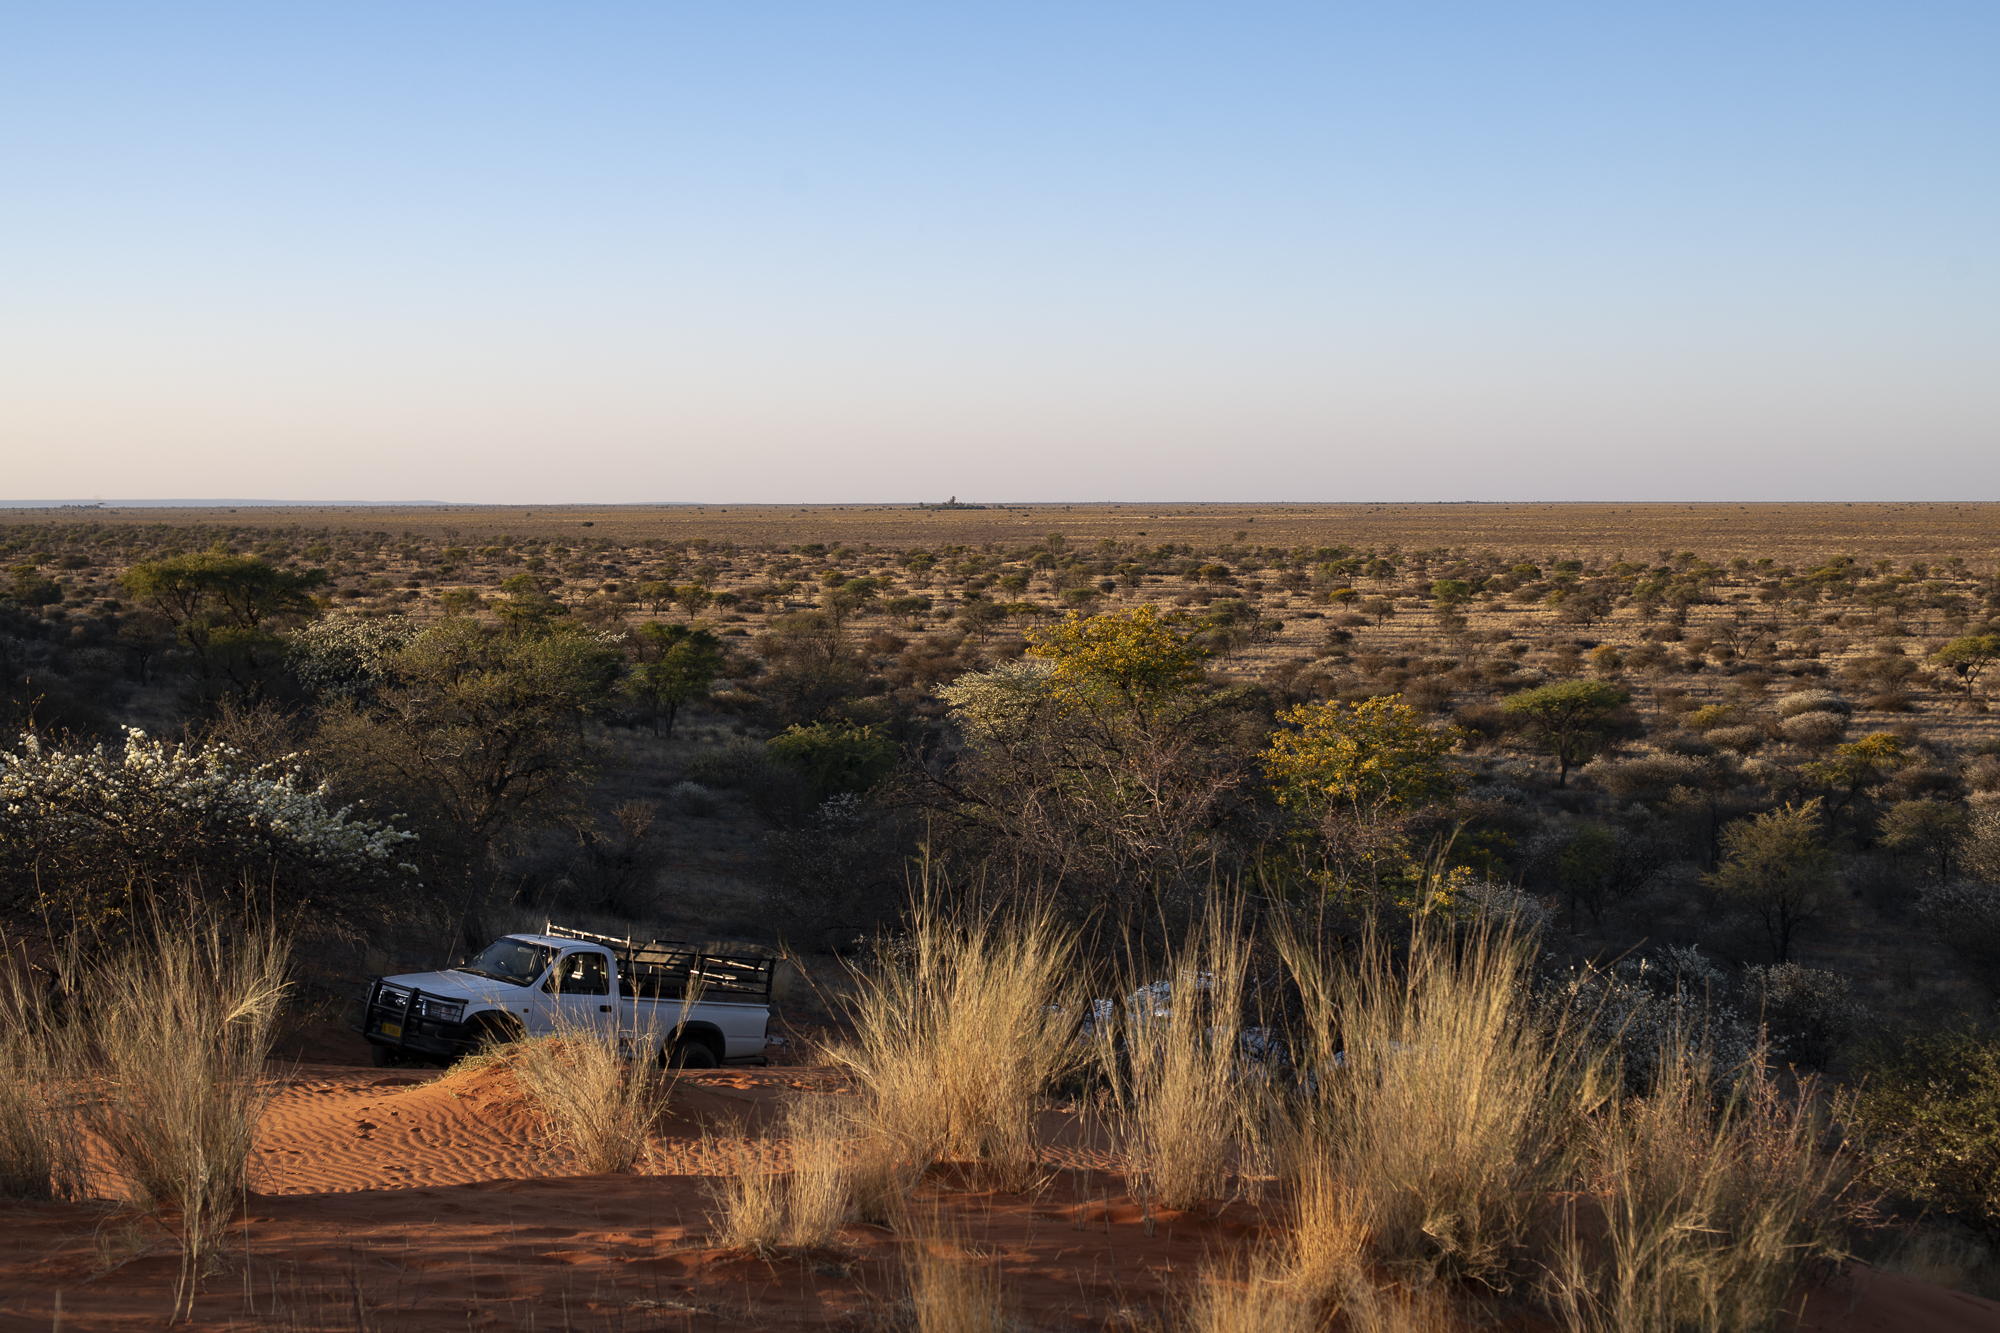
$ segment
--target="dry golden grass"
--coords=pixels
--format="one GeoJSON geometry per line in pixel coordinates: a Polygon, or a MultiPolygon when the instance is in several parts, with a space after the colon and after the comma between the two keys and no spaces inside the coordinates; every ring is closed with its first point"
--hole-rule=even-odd
{"type": "Polygon", "coordinates": [[[583,1171],[594,1173],[629,1173],[645,1153],[653,1129],[665,1107],[667,1093],[662,1077],[648,1060],[628,1058],[614,1034],[580,1031],[525,1038],[505,1047],[499,1058],[512,1070],[520,1087],[549,1125],[559,1143],[583,1171]]]}
{"type": "Polygon", "coordinates": [[[853,1124],[840,1107],[821,1097],[793,1097],[786,1105],[782,1131],[791,1148],[790,1172],[748,1171],[724,1178],[710,1193],[716,1207],[709,1220],[720,1243],[768,1254],[781,1247],[816,1248],[831,1244],[849,1215],[854,1147],[853,1124]]]}
{"type": "Polygon", "coordinates": [[[1578,1115],[1595,1093],[1596,1068],[1563,1055],[1565,1043],[1545,1041],[1522,1004],[1531,956],[1530,941],[1480,928],[1463,938],[1420,926],[1402,958],[1378,935],[1364,940],[1355,958],[1330,964],[1295,936],[1280,939],[1281,949],[1300,986],[1305,1030],[1317,1047],[1303,1054],[1312,1081],[1294,1154],[1300,1189],[1294,1269],[1323,1296],[1339,1297],[1343,1256],[1364,1236],[1367,1258],[1409,1281],[1451,1277],[1507,1289],[1528,1271],[1533,1219],[1541,1201],[1566,1176],[1578,1115]]]}
{"type": "Polygon", "coordinates": [[[854,1039],[829,1055],[853,1077],[863,1098],[859,1133],[876,1144],[863,1170],[866,1191],[878,1193],[938,1162],[969,1163],[1000,1188],[1023,1189],[1040,1174],[1038,1118],[1046,1088],[1075,1063],[1078,1055],[1063,1002],[1075,944],[1044,915],[966,917],[948,914],[926,900],[912,909],[905,938],[884,944],[880,966],[859,978],[851,1002],[854,1039]]]}
{"type": "Polygon", "coordinates": [[[1262,1116],[1261,1083],[1247,1076],[1241,1052],[1244,983],[1249,971],[1249,950],[1238,913],[1218,907],[1157,976],[1137,972],[1125,978],[1122,1022],[1098,1025],[1094,1047],[1100,1069],[1114,1094],[1128,1165],[1128,1180],[1151,1204],[1178,1210],[1227,1196],[1231,1173],[1256,1152],[1262,1116]]]}
{"type": "Polygon", "coordinates": [[[1778,1317],[1806,1262],[1839,1257],[1829,1223],[1847,1179],[1843,1161],[1820,1148],[1823,1119],[1812,1110],[1812,1088],[1796,1103],[1781,1096],[1758,1061],[1744,1071],[1719,1107],[1717,1080],[1704,1051],[1680,1045],[1663,1050],[1657,1083],[1648,1096],[1609,1106],[1590,1126],[1583,1191],[1569,1202],[1546,1285],[1550,1306],[1573,1333],[1672,1333],[1684,1329],[1762,1328],[1778,1317]]]}
{"type": "Polygon", "coordinates": [[[1018,1326],[1005,1301],[997,1267],[960,1256],[959,1247],[922,1235],[905,1247],[904,1261],[912,1318],[917,1333],[1007,1333],[1018,1326]]]}
{"type": "Polygon", "coordinates": [[[1280,1277],[1269,1271],[1263,1263],[1253,1258],[1247,1274],[1237,1275],[1212,1270],[1203,1274],[1188,1298],[1179,1323],[1189,1333],[1312,1333],[1320,1324],[1315,1307],[1280,1277]]]}
{"type": "Polygon", "coordinates": [[[196,1281],[220,1262],[219,1244],[236,1204],[244,1197],[259,1117],[271,1093],[266,1067],[287,982],[288,951],[283,941],[268,932],[233,935],[216,926],[175,929],[155,921],[151,945],[83,967],[78,977],[77,1023],[70,1027],[68,1056],[78,1071],[94,1076],[97,1095],[82,1099],[84,1124],[99,1138],[131,1202],[150,1212],[181,1244],[182,1262],[176,1314],[190,1306],[196,1281]]]}

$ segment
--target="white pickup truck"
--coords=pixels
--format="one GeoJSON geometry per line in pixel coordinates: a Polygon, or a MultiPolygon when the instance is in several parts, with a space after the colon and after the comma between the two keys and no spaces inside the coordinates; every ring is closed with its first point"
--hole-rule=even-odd
{"type": "Polygon", "coordinates": [[[472,958],[443,971],[373,979],[362,1022],[355,1028],[371,1045],[377,1065],[413,1062],[447,1063],[482,1046],[528,1035],[583,1031],[613,1035],[634,1056],[681,1067],[708,1068],[725,1063],[764,1063],[775,959],[755,954],[705,951],[677,941],[633,942],[550,925],[542,933],[506,935],[472,958]]]}

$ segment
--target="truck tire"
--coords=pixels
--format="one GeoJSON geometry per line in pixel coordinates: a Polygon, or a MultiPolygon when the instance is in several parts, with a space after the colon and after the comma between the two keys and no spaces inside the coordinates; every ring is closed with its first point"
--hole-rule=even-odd
{"type": "Polygon", "coordinates": [[[715,1049],[699,1037],[687,1037],[676,1040],[665,1053],[663,1062],[672,1068],[699,1069],[712,1069],[719,1067],[720,1059],[715,1049]]]}

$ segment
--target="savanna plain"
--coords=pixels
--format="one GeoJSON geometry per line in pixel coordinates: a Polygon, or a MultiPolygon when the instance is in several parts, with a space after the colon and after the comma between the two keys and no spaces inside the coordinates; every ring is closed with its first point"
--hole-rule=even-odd
{"type": "Polygon", "coordinates": [[[2000,505],[935,505],[75,508],[0,513],[0,1005],[0,1326],[11,1328],[1378,1331],[2000,1329],[2000,815],[2000,505]],[[498,1041],[443,1068],[371,1046],[353,1031],[371,977],[432,970],[548,921],[623,939],[670,938],[778,959],[766,1057],[716,1069],[670,1067],[584,1031],[498,1041]]]}

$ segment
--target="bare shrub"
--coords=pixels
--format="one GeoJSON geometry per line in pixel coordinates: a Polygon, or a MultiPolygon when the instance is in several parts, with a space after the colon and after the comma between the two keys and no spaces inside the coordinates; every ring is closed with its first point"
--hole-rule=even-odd
{"type": "Polygon", "coordinates": [[[1833,745],[1846,734],[1848,723],[1846,714],[1823,711],[1811,711],[1787,717],[1779,723],[1779,730],[1786,741],[1810,749],[1818,749],[1833,745]]]}
{"type": "Polygon", "coordinates": [[[860,1133],[891,1142],[904,1179],[937,1161],[974,1163],[1005,1188],[1024,1188],[1036,1174],[1039,1150],[1037,1119],[1045,1089],[1076,1062],[1070,1020],[1063,1016],[1065,981],[1074,953],[1073,938],[1044,913],[966,918],[922,901],[912,908],[907,936],[882,946],[875,970],[856,974],[857,992],[850,1006],[855,1038],[830,1054],[855,1080],[863,1099],[860,1133]]]}
{"type": "Polygon", "coordinates": [[[1851,712],[1851,706],[1837,694],[1829,690],[1808,689],[1793,692],[1782,697],[1778,702],[1777,711],[1780,719],[1784,720],[1816,712],[1845,715],[1851,712]]]}
{"type": "Polygon", "coordinates": [[[1763,745],[1767,738],[1765,731],[1760,727],[1752,725],[1735,725],[1713,729],[1705,733],[1704,739],[1717,748],[1744,755],[1753,753],[1763,745]]]}
{"type": "Polygon", "coordinates": [[[265,1068],[286,983],[288,952],[285,942],[268,931],[231,936],[218,926],[173,928],[155,920],[151,944],[96,963],[79,976],[79,1012],[95,1056],[99,1095],[83,1100],[85,1123],[101,1140],[110,1163],[132,1202],[155,1216],[179,1241],[183,1252],[175,1313],[189,1308],[198,1279],[213,1271],[230,1214],[246,1188],[258,1120],[272,1093],[265,1068]]]}

